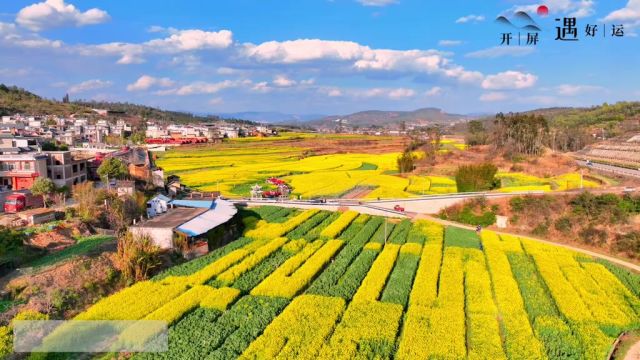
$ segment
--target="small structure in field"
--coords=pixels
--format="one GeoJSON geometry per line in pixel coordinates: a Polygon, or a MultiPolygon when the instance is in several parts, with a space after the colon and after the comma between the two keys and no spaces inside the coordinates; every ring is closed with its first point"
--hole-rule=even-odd
{"type": "Polygon", "coordinates": [[[55,215],[56,211],[52,209],[46,208],[38,208],[36,209],[32,209],[21,212],[17,214],[21,220],[25,221],[28,225],[36,225],[45,223],[50,222],[55,220],[55,215]]]}
{"type": "Polygon", "coordinates": [[[260,185],[256,184],[251,187],[250,195],[251,193],[251,199],[254,200],[258,199],[262,199],[263,193],[262,188],[260,185]]]}
{"type": "Polygon", "coordinates": [[[508,216],[496,215],[496,226],[499,228],[507,228],[508,220],[508,216]]]}
{"type": "Polygon", "coordinates": [[[158,194],[147,202],[147,217],[152,218],[163,213],[167,212],[171,199],[161,194],[158,194]]]}
{"type": "Polygon", "coordinates": [[[234,238],[238,229],[232,220],[237,213],[236,207],[231,203],[222,199],[208,200],[188,200],[170,200],[168,210],[146,221],[130,227],[130,231],[135,235],[140,236],[145,235],[150,237],[152,242],[163,250],[171,250],[180,251],[185,257],[190,258],[207,253],[210,249],[220,246],[234,238]]]}

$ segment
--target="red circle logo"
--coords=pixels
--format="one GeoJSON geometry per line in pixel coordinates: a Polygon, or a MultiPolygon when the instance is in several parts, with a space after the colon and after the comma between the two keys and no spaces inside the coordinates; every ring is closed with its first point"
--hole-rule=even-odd
{"type": "Polygon", "coordinates": [[[549,11],[548,7],[544,5],[540,5],[537,9],[537,14],[540,16],[547,16],[549,12],[549,11]]]}

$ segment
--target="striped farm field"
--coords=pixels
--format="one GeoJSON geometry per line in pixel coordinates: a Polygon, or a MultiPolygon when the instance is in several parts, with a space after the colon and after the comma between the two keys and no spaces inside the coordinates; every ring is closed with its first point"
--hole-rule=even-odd
{"type": "Polygon", "coordinates": [[[169,269],[148,281],[140,282],[98,302],[76,317],[83,320],[118,319],[136,320],[141,319],[165,320],[169,325],[169,352],[134,354],[135,359],[521,359],[604,359],[617,336],[623,331],[640,327],[639,276],[589,256],[529,239],[483,231],[479,234],[422,220],[389,222],[386,237],[380,230],[388,219],[348,211],[336,213],[314,210],[285,210],[270,206],[242,210],[246,227],[243,237],[202,257],[169,269]]]}
{"type": "MultiPolygon", "coordinates": [[[[158,155],[157,164],[162,167],[167,175],[179,175],[184,185],[203,191],[221,191],[223,195],[231,197],[249,197],[252,185],[259,184],[267,189],[266,179],[273,177],[281,178],[292,188],[292,197],[313,198],[332,198],[341,197],[357,189],[371,189],[361,195],[368,199],[385,198],[406,198],[424,195],[437,195],[457,192],[456,180],[451,176],[443,176],[436,174],[412,174],[404,177],[397,174],[397,159],[400,152],[368,153],[340,153],[315,156],[313,148],[306,148],[304,142],[314,138],[309,134],[294,134],[282,139],[274,137],[257,140],[233,140],[228,144],[191,148],[178,147],[158,155]],[[283,141],[297,138],[301,139],[295,147],[283,141]]],[[[502,185],[499,191],[507,192],[540,190],[545,191],[559,191],[585,187],[597,187],[598,183],[587,180],[580,181],[580,173],[569,173],[554,177],[542,178],[520,173],[498,173],[502,185]]],[[[447,149],[465,150],[464,144],[448,140],[440,145],[447,149]]],[[[415,152],[416,157],[424,156],[422,152],[415,152]]],[[[368,137],[362,137],[363,142],[368,137]]]]}

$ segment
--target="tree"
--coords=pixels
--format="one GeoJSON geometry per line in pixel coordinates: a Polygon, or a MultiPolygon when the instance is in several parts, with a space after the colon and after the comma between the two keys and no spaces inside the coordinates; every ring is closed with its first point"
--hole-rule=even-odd
{"type": "Polygon", "coordinates": [[[23,232],[7,228],[0,226],[0,258],[7,259],[19,253],[23,250],[24,246],[24,241],[26,237],[23,232]]]}
{"type": "Polygon", "coordinates": [[[141,144],[145,142],[146,137],[145,133],[141,132],[134,132],[130,137],[131,142],[135,144],[141,144]]]}
{"type": "Polygon", "coordinates": [[[108,181],[108,179],[122,179],[128,176],[128,171],[127,167],[122,160],[114,157],[111,157],[104,160],[97,170],[98,175],[104,180],[102,181],[108,181]]]}
{"type": "Polygon", "coordinates": [[[400,173],[405,173],[413,171],[414,167],[414,163],[416,158],[410,150],[405,150],[398,158],[397,160],[398,170],[400,173]]]}
{"type": "Polygon", "coordinates": [[[154,269],[161,265],[160,250],[151,240],[147,235],[135,236],[131,233],[127,232],[119,238],[117,248],[117,255],[120,263],[123,275],[128,281],[139,281],[147,279],[154,269]]]}
{"type": "Polygon", "coordinates": [[[465,143],[470,146],[483,145],[487,143],[489,138],[487,133],[482,122],[478,120],[471,120],[467,125],[467,130],[468,132],[465,138],[465,143]]]}
{"type": "Polygon", "coordinates": [[[494,141],[497,148],[502,148],[514,153],[528,155],[540,155],[543,150],[549,134],[549,126],[547,121],[543,116],[526,114],[510,114],[506,116],[502,113],[498,113],[494,121],[494,141]]]}
{"type": "Polygon", "coordinates": [[[98,218],[99,208],[99,199],[101,195],[100,192],[95,190],[93,182],[85,182],[73,186],[72,191],[72,195],[77,204],[78,215],[82,221],[89,223],[94,221],[98,218]]]}
{"type": "Polygon", "coordinates": [[[45,207],[47,206],[48,198],[50,194],[56,191],[56,187],[53,181],[48,178],[44,178],[40,177],[35,181],[30,189],[33,195],[38,196],[42,196],[44,203],[45,207]]]}
{"type": "Polygon", "coordinates": [[[440,148],[441,132],[438,127],[428,127],[426,130],[426,140],[422,142],[422,148],[425,154],[425,159],[429,165],[434,165],[436,162],[436,157],[440,148]]]}
{"type": "Polygon", "coordinates": [[[499,181],[495,176],[498,170],[496,166],[490,163],[484,163],[486,164],[474,165],[464,165],[459,167],[455,176],[458,192],[465,192],[484,191],[493,189],[499,187],[499,181]]]}
{"type": "Polygon", "coordinates": [[[118,196],[113,193],[104,193],[103,201],[106,201],[106,209],[105,213],[106,217],[106,221],[112,229],[119,233],[125,232],[134,219],[138,218],[143,214],[146,209],[146,202],[142,193],[137,192],[132,196],[118,196]]]}

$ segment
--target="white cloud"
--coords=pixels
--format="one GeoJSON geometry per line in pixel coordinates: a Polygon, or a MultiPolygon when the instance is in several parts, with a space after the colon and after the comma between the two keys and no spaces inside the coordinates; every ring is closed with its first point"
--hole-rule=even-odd
{"type": "Polygon", "coordinates": [[[469,71],[458,65],[452,64],[448,53],[436,50],[406,50],[374,49],[349,41],[328,41],[317,39],[300,39],[283,42],[271,41],[257,45],[251,44],[245,44],[241,52],[246,58],[262,63],[283,64],[308,63],[324,61],[349,63],[356,71],[384,71],[402,73],[422,73],[445,76],[466,82],[481,81],[483,76],[479,72],[469,71]]]}
{"type": "Polygon", "coordinates": [[[235,88],[250,85],[252,81],[248,80],[226,80],[214,83],[210,83],[201,81],[182,86],[177,88],[158,91],[155,94],[162,95],[177,95],[182,96],[198,94],[213,94],[228,88],[235,88]]]}
{"type": "Polygon", "coordinates": [[[357,0],[359,3],[365,6],[383,7],[389,5],[397,3],[397,0],[357,0]]]}
{"type": "Polygon", "coordinates": [[[275,86],[282,87],[290,87],[295,85],[298,83],[294,80],[292,80],[283,75],[278,75],[274,77],[273,83],[275,86]]]}
{"type": "Polygon", "coordinates": [[[58,49],[62,47],[63,43],[57,40],[51,40],[44,38],[37,34],[33,33],[26,33],[20,29],[18,29],[14,23],[4,23],[0,22],[0,43],[3,43],[9,46],[14,46],[26,48],[43,48],[58,49]]]}
{"type": "Polygon", "coordinates": [[[477,22],[481,22],[485,20],[485,16],[481,15],[469,14],[471,15],[464,16],[459,18],[454,22],[459,23],[477,22]]]}
{"type": "Polygon", "coordinates": [[[618,22],[623,24],[627,27],[633,28],[634,27],[640,27],[640,0],[629,0],[625,7],[614,11],[608,14],[602,21],[618,22]]]}
{"type": "Polygon", "coordinates": [[[342,91],[338,89],[331,89],[327,94],[328,96],[333,97],[339,97],[343,95],[342,91]]]}
{"type": "Polygon", "coordinates": [[[110,16],[103,10],[93,8],[83,12],[77,9],[74,5],[65,3],[64,0],[46,0],[46,1],[27,6],[19,11],[16,17],[16,22],[20,25],[31,30],[36,31],[67,26],[73,26],[77,27],[103,23],[109,20],[110,16]]]}
{"type": "Polygon", "coordinates": [[[218,74],[223,75],[234,75],[242,72],[243,71],[227,67],[221,67],[216,70],[217,75],[218,74]]]}
{"type": "Polygon", "coordinates": [[[251,89],[251,90],[255,92],[266,93],[272,91],[273,89],[274,88],[270,87],[268,83],[263,81],[263,82],[256,83],[251,89]]]}
{"type": "Polygon", "coordinates": [[[592,92],[597,91],[603,90],[605,89],[599,86],[587,85],[579,85],[563,84],[556,87],[556,91],[559,95],[568,96],[575,96],[580,94],[592,92]]]}
{"type": "Polygon", "coordinates": [[[537,76],[528,73],[524,73],[517,71],[506,71],[496,74],[486,76],[481,85],[485,89],[495,90],[510,89],[520,89],[532,87],[537,82],[537,76]]]}
{"type": "Polygon", "coordinates": [[[397,99],[411,97],[415,96],[415,91],[411,89],[401,88],[390,90],[388,94],[389,98],[393,99],[397,99]]]}
{"type": "Polygon", "coordinates": [[[358,43],[347,41],[328,41],[317,39],[299,39],[281,42],[275,41],[264,42],[258,45],[250,44],[246,44],[243,51],[244,55],[260,62],[275,63],[282,63],[286,64],[317,60],[355,60],[361,58],[365,52],[370,51],[368,47],[360,45],[358,43]]]}
{"type": "Polygon", "coordinates": [[[425,92],[425,95],[428,96],[436,96],[441,94],[442,92],[442,88],[437,86],[435,86],[425,92]]]}
{"type": "Polygon", "coordinates": [[[311,85],[315,84],[315,79],[313,78],[308,78],[310,79],[302,80],[300,81],[300,85],[311,85]]]}
{"type": "Polygon", "coordinates": [[[480,101],[489,102],[493,102],[506,100],[508,96],[504,93],[500,92],[488,92],[490,93],[485,93],[480,96],[480,101]]]}
{"type": "Polygon", "coordinates": [[[80,93],[89,91],[94,90],[110,87],[113,83],[110,81],[105,81],[98,79],[88,80],[71,86],[67,91],[71,94],[80,93]]]}
{"type": "Polygon", "coordinates": [[[226,48],[232,44],[232,32],[227,30],[221,30],[217,32],[211,32],[194,29],[189,30],[181,30],[177,31],[168,37],[163,39],[157,39],[149,41],[145,44],[147,47],[154,48],[160,51],[174,52],[199,50],[208,49],[219,49],[226,48]]]}
{"type": "Polygon", "coordinates": [[[147,75],[142,75],[137,81],[127,86],[127,91],[140,91],[147,90],[153,87],[172,87],[175,83],[171,79],[167,78],[157,78],[147,75]]]}
{"type": "Polygon", "coordinates": [[[506,56],[513,56],[515,57],[528,55],[534,52],[536,48],[529,46],[496,46],[493,47],[476,51],[465,54],[466,57],[473,58],[496,58],[506,56]]]}
{"type": "Polygon", "coordinates": [[[81,54],[86,55],[111,55],[119,56],[118,64],[135,64],[144,63],[144,54],[177,54],[187,52],[202,50],[211,50],[227,48],[233,44],[232,32],[227,30],[221,30],[217,32],[210,32],[190,29],[192,30],[177,30],[168,37],[159,39],[154,39],[140,44],[116,42],[94,45],[82,46],[78,48],[81,54]]]}
{"type": "Polygon", "coordinates": [[[171,59],[170,63],[171,65],[181,67],[189,71],[196,71],[202,64],[200,57],[190,54],[182,55],[175,56],[171,59]]]}
{"type": "Polygon", "coordinates": [[[224,103],[223,99],[220,97],[217,97],[210,99],[208,103],[211,105],[220,105],[224,103]]]}
{"type": "MultiPolygon", "coordinates": [[[[543,3],[548,7],[550,14],[567,14],[568,16],[581,18],[593,15],[595,12],[594,8],[595,2],[592,0],[547,0],[543,3]]],[[[535,13],[539,5],[537,2],[536,4],[515,6],[512,10],[513,12],[518,11],[523,11],[531,13],[535,13]]]]}
{"type": "Polygon", "coordinates": [[[438,43],[439,46],[457,46],[462,44],[463,42],[460,40],[440,40],[438,43]]]}

